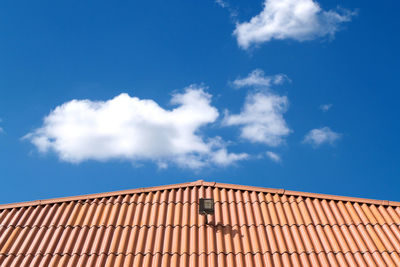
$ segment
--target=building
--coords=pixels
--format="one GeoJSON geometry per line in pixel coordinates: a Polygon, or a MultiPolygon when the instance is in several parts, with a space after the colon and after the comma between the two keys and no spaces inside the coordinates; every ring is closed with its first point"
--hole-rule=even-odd
{"type": "Polygon", "coordinates": [[[33,266],[116,266],[262,266],[400,266],[400,202],[384,201],[316,194],[265,188],[206,182],[200,180],[195,182],[73,197],[0,205],[0,266],[33,266]],[[208,215],[208,225],[204,215],[198,213],[198,200],[205,197],[214,199],[215,211],[213,215],[208,215]]]}

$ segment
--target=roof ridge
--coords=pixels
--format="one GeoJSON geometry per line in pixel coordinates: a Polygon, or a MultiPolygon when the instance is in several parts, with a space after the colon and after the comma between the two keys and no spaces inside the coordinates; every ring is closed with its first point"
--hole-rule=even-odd
{"type": "MultiPolygon", "coordinates": [[[[253,186],[239,185],[220,183],[215,183],[214,187],[234,189],[239,190],[254,191],[287,195],[302,197],[306,197],[322,199],[329,200],[354,202],[370,204],[390,206],[400,206],[400,202],[398,201],[380,200],[364,198],[343,196],[337,195],[317,193],[313,193],[280,189],[266,188],[253,186]]],[[[207,182],[202,183],[207,185],[207,182]]]]}
{"type": "Polygon", "coordinates": [[[100,193],[80,195],[76,196],[55,198],[22,202],[4,204],[0,204],[0,209],[5,209],[19,207],[49,204],[72,201],[84,200],[130,194],[138,193],[142,193],[172,189],[176,189],[195,186],[204,186],[221,188],[239,190],[252,191],[276,194],[288,195],[302,197],[306,197],[330,200],[362,203],[369,204],[391,206],[400,206],[400,202],[394,201],[369,199],[363,198],[342,196],[326,194],[302,192],[300,191],[294,191],[282,189],[277,189],[251,186],[230,184],[214,182],[206,182],[203,180],[195,180],[197,181],[190,182],[166,185],[148,187],[100,193]]]}

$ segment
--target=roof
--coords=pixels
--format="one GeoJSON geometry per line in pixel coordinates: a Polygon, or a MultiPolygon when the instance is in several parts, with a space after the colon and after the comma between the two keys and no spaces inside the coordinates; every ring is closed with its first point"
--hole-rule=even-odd
{"type": "Polygon", "coordinates": [[[245,186],[200,181],[195,182],[73,197],[0,205],[0,266],[173,266],[381,266],[400,266],[400,203],[396,202],[345,197],[245,186]],[[198,198],[215,198],[215,215],[208,215],[208,225],[203,215],[198,215],[198,198]]]}

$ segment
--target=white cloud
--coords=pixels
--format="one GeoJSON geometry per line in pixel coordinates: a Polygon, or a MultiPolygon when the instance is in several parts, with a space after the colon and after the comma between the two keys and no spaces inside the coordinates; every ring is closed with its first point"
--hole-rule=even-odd
{"type": "Polygon", "coordinates": [[[215,3],[221,7],[225,9],[229,12],[231,19],[235,19],[237,17],[238,13],[236,9],[237,8],[233,8],[228,1],[224,0],[215,0],[215,3]]]}
{"type": "Polygon", "coordinates": [[[249,22],[237,23],[234,33],[241,48],[246,49],[252,45],[270,41],[274,39],[280,40],[285,39],[293,39],[299,41],[310,40],[327,35],[333,37],[335,33],[339,29],[339,25],[344,22],[350,21],[354,13],[343,9],[335,11],[333,10],[326,11],[322,10],[318,3],[312,0],[265,0],[263,10],[257,15],[251,18],[249,22]]]}
{"type": "Polygon", "coordinates": [[[226,1],[222,0],[215,0],[215,4],[216,2],[220,7],[225,8],[229,7],[229,5],[226,1]]]}
{"type": "Polygon", "coordinates": [[[228,153],[226,149],[225,148],[221,148],[223,149],[220,149],[213,154],[212,159],[215,162],[219,165],[225,166],[229,165],[234,162],[241,160],[247,159],[249,156],[248,154],[244,153],[234,154],[236,153],[228,153]]]}
{"type": "Polygon", "coordinates": [[[200,134],[201,128],[216,121],[219,114],[217,109],[211,105],[211,95],[205,92],[203,88],[192,86],[187,88],[184,93],[173,95],[171,103],[178,106],[170,110],[163,109],[155,101],[131,97],[127,94],[121,94],[112,99],[106,101],[74,100],[65,103],[57,107],[46,116],[41,127],[28,134],[24,138],[30,140],[40,152],[45,153],[51,151],[55,152],[61,160],[69,162],[79,163],[86,160],[93,160],[104,161],[112,159],[125,159],[137,162],[148,160],[156,162],[161,169],[167,167],[170,162],[182,167],[195,168],[200,168],[212,163],[224,166],[246,158],[245,154],[228,153],[222,142],[217,142],[213,139],[209,141],[204,139],[200,134]]]}
{"type": "Polygon", "coordinates": [[[271,85],[276,84],[282,84],[285,80],[289,80],[287,76],[283,74],[279,74],[271,76],[266,76],[263,70],[259,69],[254,69],[248,76],[244,78],[237,78],[237,79],[233,81],[233,85],[237,88],[246,87],[260,87],[269,88],[271,85]]]}
{"type": "Polygon", "coordinates": [[[255,68],[246,78],[238,78],[232,83],[236,88],[247,87],[251,87],[257,89],[247,95],[242,111],[238,114],[230,114],[226,112],[223,122],[224,126],[240,126],[240,136],[244,139],[248,140],[254,143],[263,143],[272,146],[280,146],[284,141],[284,137],[288,135],[290,131],[283,116],[288,107],[288,100],[286,96],[280,96],[274,93],[270,90],[272,85],[282,84],[286,80],[290,81],[286,75],[281,74],[270,76],[265,75],[264,71],[255,68]]]}
{"type": "Polygon", "coordinates": [[[1,126],[0,129],[0,133],[4,133],[4,130],[1,126]]]}
{"type": "Polygon", "coordinates": [[[323,112],[327,112],[330,108],[331,110],[332,105],[333,104],[324,104],[320,106],[320,108],[323,112]]]}
{"type": "Polygon", "coordinates": [[[311,130],[305,137],[303,141],[305,143],[307,143],[317,147],[323,144],[327,143],[332,145],[337,140],[341,137],[341,134],[337,133],[333,131],[328,127],[321,127],[323,128],[315,129],[311,130]]]}
{"type": "Polygon", "coordinates": [[[270,146],[278,146],[284,142],[284,137],[288,135],[290,131],[283,117],[283,115],[286,111],[288,107],[288,100],[286,96],[280,96],[270,93],[257,93],[248,95],[241,113],[234,115],[226,114],[223,123],[228,126],[237,125],[241,126],[241,137],[255,143],[258,142],[266,144],[270,146]]]}
{"type": "Polygon", "coordinates": [[[271,160],[278,163],[279,162],[281,162],[281,157],[277,154],[271,151],[267,151],[266,154],[271,160]]]}
{"type": "Polygon", "coordinates": [[[156,163],[158,164],[157,165],[159,169],[167,169],[168,168],[168,164],[166,162],[160,161],[156,163]]]}

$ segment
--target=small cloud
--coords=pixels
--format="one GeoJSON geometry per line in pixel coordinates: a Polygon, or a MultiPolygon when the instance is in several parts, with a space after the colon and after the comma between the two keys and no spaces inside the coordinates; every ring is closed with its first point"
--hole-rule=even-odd
{"type": "Polygon", "coordinates": [[[271,151],[267,151],[266,154],[268,157],[269,158],[273,161],[277,163],[281,162],[281,157],[277,154],[271,151]]]}
{"type": "Polygon", "coordinates": [[[284,139],[290,132],[283,115],[287,110],[289,103],[286,96],[280,96],[274,93],[270,90],[272,85],[277,85],[281,84],[285,81],[290,81],[286,75],[281,74],[270,76],[265,75],[264,71],[260,69],[256,69],[243,78],[238,78],[232,82],[233,86],[237,88],[246,87],[251,87],[255,90],[247,95],[243,108],[239,114],[230,114],[227,111],[223,120],[223,125],[228,126],[240,126],[240,136],[244,139],[248,140],[254,143],[263,143],[270,146],[278,146],[284,142],[284,139]]]}
{"type": "Polygon", "coordinates": [[[320,105],[320,109],[324,112],[326,112],[331,109],[332,105],[333,104],[322,104],[324,105],[320,105]]]}
{"type": "Polygon", "coordinates": [[[312,0],[287,0],[283,1],[279,0],[265,0],[263,10],[257,15],[252,18],[247,22],[237,23],[236,28],[233,34],[236,36],[238,44],[242,49],[247,49],[252,45],[268,42],[274,39],[278,40],[289,39],[293,39],[299,41],[313,40],[319,37],[328,36],[333,38],[335,33],[340,29],[340,25],[351,20],[355,13],[345,9],[330,10],[324,11],[317,2],[312,0]]]}
{"type": "Polygon", "coordinates": [[[159,169],[167,169],[168,168],[168,164],[165,162],[160,162],[162,161],[158,162],[157,161],[157,165],[159,169]]]}
{"type": "MultiPolygon", "coordinates": [[[[5,133],[4,128],[0,127],[0,134],[5,133]]],[[[0,123],[3,121],[1,117],[0,119],[0,123]]]]}
{"type": "Polygon", "coordinates": [[[260,69],[254,69],[247,77],[243,78],[239,78],[235,79],[232,83],[234,87],[238,88],[247,87],[255,87],[268,88],[272,85],[276,85],[281,84],[286,80],[290,81],[288,77],[284,74],[280,74],[269,76],[265,75],[264,71],[260,69]]]}
{"type": "Polygon", "coordinates": [[[215,0],[215,4],[216,3],[223,8],[225,8],[229,7],[229,5],[226,1],[222,0],[215,0]]]}
{"type": "Polygon", "coordinates": [[[215,3],[219,5],[221,7],[225,9],[229,12],[231,19],[235,19],[238,15],[238,13],[236,9],[232,8],[232,7],[228,1],[224,0],[215,0],[215,3]]]}
{"type": "Polygon", "coordinates": [[[241,137],[254,143],[263,143],[270,146],[276,147],[283,143],[285,138],[290,132],[283,115],[287,111],[288,105],[288,100],[286,96],[281,96],[269,93],[257,93],[248,95],[241,113],[232,115],[227,112],[223,121],[224,126],[241,126],[241,137]]]}
{"type": "Polygon", "coordinates": [[[341,136],[341,134],[333,131],[328,127],[321,127],[323,128],[315,129],[311,130],[305,137],[303,141],[303,143],[311,144],[315,147],[319,147],[320,145],[327,144],[333,145],[341,136]]]}
{"type": "Polygon", "coordinates": [[[218,164],[218,165],[227,166],[232,164],[238,161],[248,159],[249,157],[250,156],[246,153],[228,153],[226,149],[221,149],[212,154],[212,160],[218,164]]]}

